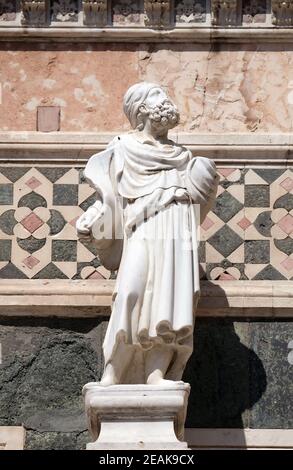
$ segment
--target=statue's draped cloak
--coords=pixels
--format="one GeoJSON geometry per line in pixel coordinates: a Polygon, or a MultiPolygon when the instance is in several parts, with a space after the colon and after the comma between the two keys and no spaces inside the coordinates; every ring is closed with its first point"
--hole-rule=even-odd
{"type": "Polygon", "coordinates": [[[123,353],[125,349],[132,348],[134,355],[123,382],[144,383],[143,358],[155,344],[167,344],[174,349],[174,358],[165,377],[177,381],[191,353],[193,342],[194,312],[199,294],[199,277],[197,228],[200,221],[196,204],[200,204],[200,220],[204,219],[214,200],[217,186],[216,170],[213,162],[203,157],[193,158],[190,151],[171,142],[158,147],[147,141],[141,142],[130,134],[114,138],[105,151],[92,157],[86,166],[85,175],[89,183],[96,188],[102,211],[91,228],[96,241],[101,261],[109,269],[119,269],[113,297],[112,313],[103,346],[106,365],[116,355],[123,353]],[[111,225],[112,238],[101,239],[100,228],[108,221],[111,225]],[[107,216],[115,214],[114,219],[107,216]]]}

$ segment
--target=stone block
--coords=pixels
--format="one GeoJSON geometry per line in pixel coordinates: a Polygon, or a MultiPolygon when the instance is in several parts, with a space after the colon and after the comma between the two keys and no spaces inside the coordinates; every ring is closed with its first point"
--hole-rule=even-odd
{"type": "Polygon", "coordinates": [[[12,241],[10,240],[0,240],[0,261],[10,261],[11,259],[11,249],[12,241]]]}
{"type": "Polygon", "coordinates": [[[250,388],[255,388],[257,387],[262,389],[258,400],[250,411],[250,428],[271,428],[289,429],[293,427],[292,391],[293,375],[293,367],[289,360],[289,355],[290,351],[289,344],[293,337],[293,323],[289,321],[275,321],[273,322],[251,322],[251,346],[256,356],[262,362],[265,373],[260,375],[260,371],[254,367],[254,362],[251,360],[250,369],[250,388]]]}
{"type": "Polygon", "coordinates": [[[25,429],[21,426],[0,426],[0,450],[23,450],[24,445],[25,433],[25,429]]]}
{"type": "Polygon", "coordinates": [[[0,184],[0,205],[8,205],[13,204],[13,184],[7,183],[9,184],[0,184]]]}
{"type": "Polygon", "coordinates": [[[37,131],[44,132],[52,132],[60,130],[60,106],[38,106],[37,111],[37,131]]]}
{"type": "Polygon", "coordinates": [[[55,261],[76,261],[77,249],[77,242],[74,240],[52,240],[52,260],[55,261]]]}
{"type": "Polygon", "coordinates": [[[78,185],[74,184],[54,184],[53,189],[53,204],[57,206],[64,205],[69,206],[67,205],[72,205],[76,206],[78,203],[78,185]]]}

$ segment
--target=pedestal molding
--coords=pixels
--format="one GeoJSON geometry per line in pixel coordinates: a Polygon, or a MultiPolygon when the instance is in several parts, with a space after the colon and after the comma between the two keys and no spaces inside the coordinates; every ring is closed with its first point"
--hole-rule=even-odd
{"type": "Polygon", "coordinates": [[[104,387],[94,382],[84,385],[83,392],[88,428],[94,441],[87,445],[87,450],[130,449],[139,449],[143,450],[152,449],[187,449],[187,445],[184,441],[184,427],[188,398],[190,391],[190,385],[185,383],[175,383],[171,385],[147,385],[143,384],[123,385],[116,385],[104,387]]]}

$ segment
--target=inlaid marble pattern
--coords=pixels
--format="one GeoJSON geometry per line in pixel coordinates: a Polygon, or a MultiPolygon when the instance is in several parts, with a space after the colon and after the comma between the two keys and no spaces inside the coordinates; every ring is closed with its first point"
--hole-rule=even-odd
{"type": "Polygon", "coordinates": [[[278,280],[293,279],[293,174],[290,168],[226,168],[217,168],[221,178],[216,204],[214,208],[208,215],[202,225],[201,236],[202,244],[201,251],[202,275],[204,279],[223,280],[227,279],[252,280],[278,280]]]}
{"type": "Polygon", "coordinates": [[[0,278],[20,278],[47,279],[58,278],[62,279],[89,278],[93,277],[108,278],[111,274],[99,266],[94,246],[87,242],[82,243],[76,239],[75,222],[80,215],[94,200],[94,190],[84,183],[81,168],[40,166],[32,168],[28,166],[18,166],[12,167],[1,167],[0,192],[0,278]]]}
{"type": "MultiPolygon", "coordinates": [[[[83,180],[83,167],[53,166],[39,164],[34,167],[22,165],[8,166],[4,165],[0,166],[0,278],[23,279],[85,279],[94,278],[107,279],[116,275],[100,266],[94,245],[90,242],[77,240],[75,226],[76,219],[95,201],[94,190],[83,180]]],[[[236,168],[227,166],[217,168],[220,175],[220,182],[216,204],[203,223],[201,229],[200,255],[201,275],[203,279],[224,280],[264,280],[271,279],[278,280],[293,279],[293,169],[283,167],[277,168],[236,168]]]]}

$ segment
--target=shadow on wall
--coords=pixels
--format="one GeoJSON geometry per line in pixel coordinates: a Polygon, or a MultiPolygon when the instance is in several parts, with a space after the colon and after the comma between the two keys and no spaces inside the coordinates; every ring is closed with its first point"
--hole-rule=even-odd
{"type": "Polygon", "coordinates": [[[189,400],[186,427],[201,428],[242,428],[249,427],[249,410],[262,396],[266,389],[267,384],[266,373],[261,361],[254,351],[250,349],[250,321],[227,318],[210,318],[196,318],[194,337],[194,352],[187,365],[184,375],[183,380],[191,384],[191,394],[189,400]]]}
{"type": "Polygon", "coordinates": [[[103,368],[102,345],[108,319],[103,317],[86,319],[0,317],[0,342],[2,346],[2,362],[0,366],[0,426],[24,426],[26,430],[25,449],[62,450],[84,449],[86,444],[90,439],[88,434],[81,391],[84,384],[91,381],[100,380],[103,368]]]}

